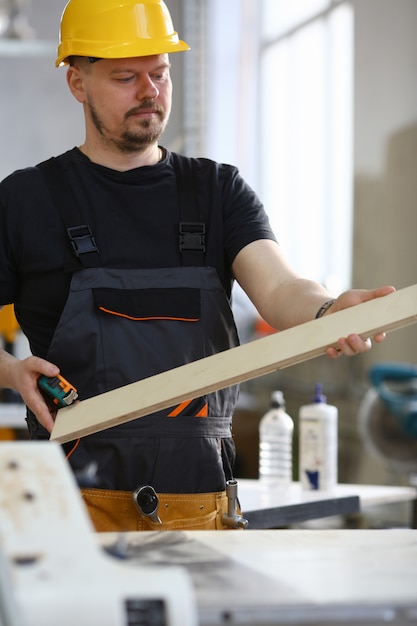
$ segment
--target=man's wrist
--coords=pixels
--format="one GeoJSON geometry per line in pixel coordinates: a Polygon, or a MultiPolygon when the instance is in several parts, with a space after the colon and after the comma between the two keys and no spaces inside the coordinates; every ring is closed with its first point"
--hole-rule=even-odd
{"type": "Polygon", "coordinates": [[[321,318],[334,303],[336,298],[332,298],[325,302],[318,310],[315,316],[315,320],[321,318]]]}

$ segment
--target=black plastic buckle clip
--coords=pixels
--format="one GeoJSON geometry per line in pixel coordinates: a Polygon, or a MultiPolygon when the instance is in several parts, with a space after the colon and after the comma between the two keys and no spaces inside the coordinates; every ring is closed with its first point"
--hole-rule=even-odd
{"type": "Polygon", "coordinates": [[[181,222],[179,225],[179,248],[180,252],[189,250],[205,252],[205,223],[189,222],[181,222]]]}
{"type": "Polygon", "coordinates": [[[80,225],[82,226],[71,227],[67,229],[67,231],[72,247],[77,258],[80,258],[81,254],[96,252],[98,253],[98,248],[95,241],[90,228],[88,225],[80,225]]]}

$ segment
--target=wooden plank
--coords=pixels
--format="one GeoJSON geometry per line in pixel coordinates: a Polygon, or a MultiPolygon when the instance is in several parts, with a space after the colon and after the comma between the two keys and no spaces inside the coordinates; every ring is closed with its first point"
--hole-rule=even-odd
{"type": "Polygon", "coordinates": [[[51,438],[62,443],[118,425],[174,405],[180,402],[296,364],[324,354],[327,347],[335,344],[339,338],[354,333],[366,338],[381,332],[388,332],[417,322],[417,284],[380,298],[372,300],[344,310],[243,345],[161,373],[59,410],[51,438]]]}

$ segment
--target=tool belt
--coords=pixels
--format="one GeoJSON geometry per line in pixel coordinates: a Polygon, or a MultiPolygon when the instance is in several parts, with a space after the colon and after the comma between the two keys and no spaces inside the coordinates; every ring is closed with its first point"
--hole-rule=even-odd
{"type": "Polygon", "coordinates": [[[230,511],[230,504],[226,492],[187,494],[157,494],[158,504],[157,522],[143,514],[136,505],[132,496],[132,492],[96,489],[81,489],[82,495],[93,523],[97,532],[120,532],[144,530],[215,530],[230,529],[232,524],[223,521],[230,511]]]}

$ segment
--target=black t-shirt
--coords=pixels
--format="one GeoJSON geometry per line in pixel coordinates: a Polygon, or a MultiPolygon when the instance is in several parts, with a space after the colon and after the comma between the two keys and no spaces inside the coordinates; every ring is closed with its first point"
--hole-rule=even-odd
{"type": "MultiPolygon", "coordinates": [[[[98,246],[102,265],[111,268],[156,268],[181,266],[178,244],[179,204],[172,153],[167,152],[165,158],[156,165],[120,172],[93,163],[76,148],[58,157],[86,223],[90,226],[98,246]]],[[[33,353],[44,358],[67,298],[71,274],[64,271],[69,245],[65,229],[40,172],[37,168],[28,168],[9,175],[0,185],[0,305],[14,303],[17,318],[30,344],[33,353]]],[[[275,239],[260,200],[239,174],[235,167],[216,163],[206,159],[193,159],[194,169],[198,182],[199,198],[206,227],[206,265],[216,269],[229,298],[232,285],[231,264],[241,248],[258,239],[275,239]]]]}

